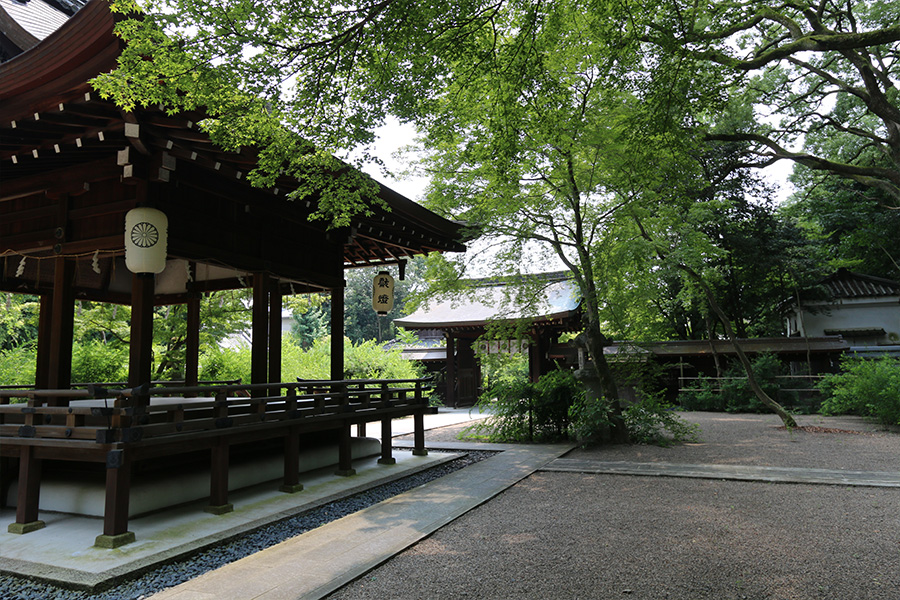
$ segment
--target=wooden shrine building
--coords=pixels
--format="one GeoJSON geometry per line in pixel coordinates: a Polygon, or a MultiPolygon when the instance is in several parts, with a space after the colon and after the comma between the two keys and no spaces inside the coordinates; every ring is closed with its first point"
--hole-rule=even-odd
{"type": "MultiPolygon", "coordinates": [[[[250,187],[245,176],[257,163],[253,147],[227,153],[213,145],[197,124],[205,117],[200,113],[170,115],[152,106],[126,112],[99,98],[87,81],[115,67],[122,41],[113,34],[114,19],[105,0],[90,0],[52,33],[33,45],[4,36],[0,91],[0,290],[40,297],[40,314],[35,389],[0,391],[0,445],[4,492],[17,480],[16,521],[9,530],[24,533],[42,525],[38,519],[42,461],[90,463],[105,469],[106,494],[101,545],[116,546],[134,539],[127,531],[132,465],[192,453],[206,454],[211,467],[210,510],[227,510],[229,448],[274,439],[283,441],[285,490],[297,488],[297,450],[302,435],[331,431],[340,443],[340,470],[349,471],[350,424],[379,420],[389,429],[392,416],[424,414],[421,382],[344,382],[342,312],[345,267],[403,264],[407,257],[434,251],[464,251],[457,226],[381,185],[377,195],[388,206],[354,218],[350,227],[329,231],[323,222],[308,220],[317,200],[291,201],[287,196],[298,184],[284,177],[268,190],[250,187]],[[252,381],[242,386],[198,390],[199,297],[206,292],[252,287],[252,381]],[[80,299],[131,305],[132,315],[128,390],[71,390],[71,372],[74,305],[80,299]],[[292,374],[281,374],[281,307],[284,294],[330,291],[332,300],[332,382],[291,382],[292,374]],[[188,346],[183,389],[163,390],[150,387],[154,306],[176,303],[188,305],[188,346]],[[166,237],[158,268],[126,263],[126,247],[159,249],[166,237]],[[146,209],[162,222],[143,217],[146,209]],[[163,392],[182,398],[162,400],[163,392]]],[[[382,459],[390,460],[389,440],[382,459]]],[[[417,449],[425,450],[419,430],[417,449]]]]}
{"type": "MultiPolygon", "coordinates": [[[[481,378],[477,344],[482,344],[481,352],[491,353],[528,353],[530,378],[534,383],[544,374],[555,369],[554,350],[561,333],[581,331],[583,327],[579,297],[576,287],[565,272],[530,275],[531,287],[537,287],[528,310],[510,304],[506,299],[507,282],[500,280],[483,280],[476,283],[475,297],[448,297],[429,304],[409,316],[393,321],[397,326],[420,332],[420,337],[428,338],[439,334],[445,338],[446,381],[445,402],[451,406],[475,404],[479,399],[481,378]],[[483,337],[492,325],[505,325],[521,335],[516,339],[490,340],[483,337]]],[[[429,348],[428,354],[434,357],[440,350],[436,348],[429,348]]]]}

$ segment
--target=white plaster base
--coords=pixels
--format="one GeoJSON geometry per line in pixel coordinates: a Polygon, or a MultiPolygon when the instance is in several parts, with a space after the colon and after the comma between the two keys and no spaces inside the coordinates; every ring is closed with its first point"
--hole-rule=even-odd
{"type": "MultiPolygon", "coordinates": [[[[210,490],[210,476],[208,468],[188,472],[157,475],[143,479],[133,476],[129,507],[129,516],[133,517],[157,510],[208,497],[210,490]]],[[[40,510],[90,516],[102,517],[105,501],[105,487],[102,481],[81,481],[59,477],[49,476],[41,479],[40,510]]],[[[283,459],[280,454],[268,457],[233,464],[229,471],[229,490],[237,490],[264,482],[281,480],[283,476],[283,459]]],[[[338,448],[337,444],[302,450],[300,457],[300,472],[310,471],[338,463],[338,448]]],[[[372,438],[352,438],[352,458],[356,459],[380,454],[381,449],[380,441],[372,438]]],[[[13,482],[7,494],[7,506],[15,508],[17,496],[17,482],[13,482]]]]}

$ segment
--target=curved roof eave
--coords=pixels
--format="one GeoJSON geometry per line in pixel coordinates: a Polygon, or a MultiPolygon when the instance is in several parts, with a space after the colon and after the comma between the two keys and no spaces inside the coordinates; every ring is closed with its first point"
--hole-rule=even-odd
{"type": "Polygon", "coordinates": [[[115,19],[105,0],[92,0],[55,31],[29,50],[0,65],[0,79],[5,83],[0,89],[0,118],[11,121],[33,115],[55,105],[54,101],[57,96],[71,92],[75,88],[87,87],[87,82],[92,78],[115,67],[117,58],[121,49],[119,38],[113,34],[115,19]]]}

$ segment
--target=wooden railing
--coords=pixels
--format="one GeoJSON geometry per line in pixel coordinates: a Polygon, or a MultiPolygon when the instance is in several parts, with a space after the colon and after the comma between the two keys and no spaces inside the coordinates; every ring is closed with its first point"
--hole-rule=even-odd
{"type": "MultiPolygon", "coordinates": [[[[338,450],[337,475],[352,475],[351,426],[373,421],[381,422],[381,464],[392,465],[391,419],[404,416],[414,416],[414,454],[428,454],[424,447],[425,379],[306,381],[250,385],[176,386],[109,389],[97,386],[70,390],[0,389],[0,457],[19,460],[16,522],[9,525],[9,532],[27,533],[45,526],[38,518],[42,459],[105,463],[106,483],[103,534],[97,538],[97,545],[113,548],[136,539],[128,529],[131,464],[139,461],[206,451],[210,452],[210,491],[208,511],[220,514],[233,508],[228,501],[229,448],[282,438],[284,473],[280,490],[292,493],[299,490],[300,438],[305,433],[327,430],[334,431],[338,450]]],[[[10,469],[5,469],[3,486],[7,487],[10,469]]]]}
{"type": "Polygon", "coordinates": [[[426,406],[424,387],[428,379],[394,379],[385,380],[303,381],[272,384],[241,384],[206,386],[175,386],[110,389],[97,386],[68,390],[36,390],[30,389],[0,390],[0,436],[10,442],[10,438],[91,440],[97,443],[132,443],[158,438],[223,431],[230,428],[256,427],[285,422],[344,421],[361,422],[380,419],[384,412],[405,412],[426,406]],[[49,406],[46,401],[51,398],[63,403],[68,406],[49,406]],[[27,402],[10,404],[10,399],[19,399],[27,402]]]}

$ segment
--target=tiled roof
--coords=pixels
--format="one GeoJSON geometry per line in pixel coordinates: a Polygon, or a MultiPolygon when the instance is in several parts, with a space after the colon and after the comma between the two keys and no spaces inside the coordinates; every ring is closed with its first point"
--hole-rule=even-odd
{"type": "Polygon", "coordinates": [[[487,322],[495,320],[504,320],[508,321],[532,317],[539,321],[555,320],[572,316],[580,305],[580,297],[574,283],[570,281],[556,281],[551,279],[551,283],[545,286],[541,295],[529,312],[506,300],[504,287],[492,283],[485,287],[480,287],[477,299],[464,296],[440,298],[432,301],[426,306],[406,317],[393,321],[398,327],[413,328],[483,327],[487,322]]]}
{"type": "Polygon", "coordinates": [[[23,29],[33,36],[38,41],[42,40],[55,31],[68,20],[69,14],[62,11],[59,7],[44,0],[0,0],[0,7],[23,29]]]}
{"type": "Polygon", "coordinates": [[[828,288],[834,298],[857,298],[891,296],[900,295],[900,282],[861,274],[842,268],[821,282],[828,288]]]}

